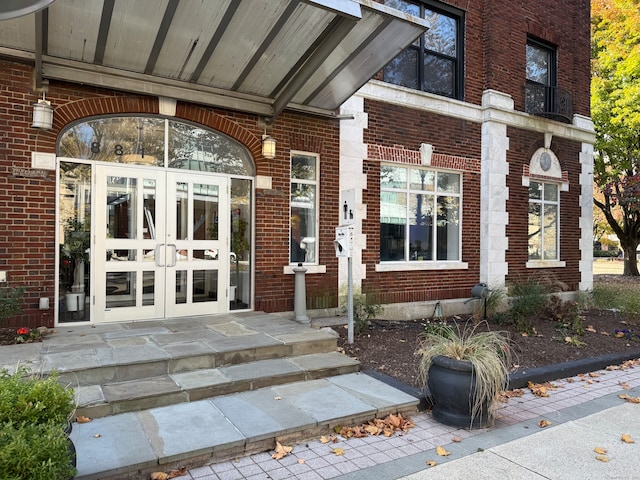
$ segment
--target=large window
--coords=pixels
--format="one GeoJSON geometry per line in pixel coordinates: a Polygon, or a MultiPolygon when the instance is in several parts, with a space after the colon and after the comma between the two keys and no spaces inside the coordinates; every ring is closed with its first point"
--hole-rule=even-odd
{"type": "Polygon", "coordinates": [[[528,39],[526,47],[526,100],[525,111],[529,113],[541,114],[542,113],[555,111],[556,106],[555,101],[556,73],[555,50],[552,46],[533,39],[528,39]]]}
{"type": "Polygon", "coordinates": [[[384,0],[385,4],[412,15],[426,19],[430,25],[429,30],[388,64],[383,71],[383,80],[390,83],[458,99],[462,99],[463,86],[463,12],[438,2],[414,2],[403,0],[384,0]]]}
{"type": "Polygon", "coordinates": [[[528,254],[529,260],[558,260],[559,230],[559,186],[555,184],[530,181],[529,190],[528,240],[528,254]]]}
{"type": "Polygon", "coordinates": [[[459,174],[420,168],[412,168],[383,165],[381,169],[380,240],[380,257],[382,262],[391,261],[421,262],[426,261],[460,261],[460,227],[461,179],[459,174]]]}
{"type": "Polygon", "coordinates": [[[303,263],[317,263],[317,199],[318,177],[319,168],[317,155],[293,152],[291,158],[291,193],[290,199],[291,203],[290,218],[290,263],[294,264],[303,263]]]}

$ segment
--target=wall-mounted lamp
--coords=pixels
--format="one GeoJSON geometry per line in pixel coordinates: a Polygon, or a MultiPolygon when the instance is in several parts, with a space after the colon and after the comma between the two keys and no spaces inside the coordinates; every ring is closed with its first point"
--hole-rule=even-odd
{"type": "Polygon", "coordinates": [[[50,102],[45,99],[45,93],[43,93],[42,99],[33,105],[33,117],[32,128],[51,129],[53,125],[53,109],[50,102]]]}
{"type": "Polygon", "coordinates": [[[275,139],[270,136],[266,134],[266,128],[265,133],[262,137],[262,154],[265,158],[270,159],[274,159],[276,156],[276,143],[275,139]]]}

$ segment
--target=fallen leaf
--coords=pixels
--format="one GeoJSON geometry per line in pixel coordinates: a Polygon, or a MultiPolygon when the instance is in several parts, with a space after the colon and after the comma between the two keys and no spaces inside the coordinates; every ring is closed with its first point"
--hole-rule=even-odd
{"type": "Polygon", "coordinates": [[[329,443],[329,438],[325,436],[321,436],[320,438],[320,442],[324,444],[329,443]]]}
{"type": "Polygon", "coordinates": [[[288,455],[289,455],[292,450],[292,446],[284,446],[279,442],[277,442],[276,445],[275,452],[272,454],[272,458],[278,460],[288,455]]]}
{"type": "Polygon", "coordinates": [[[278,401],[283,399],[281,398],[283,397],[277,396],[273,398],[275,399],[274,400],[278,401]]]}
{"type": "Polygon", "coordinates": [[[333,453],[337,456],[343,456],[344,454],[344,450],[341,448],[334,448],[333,450],[332,448],[332,453],[333,453]]]}
{"type": "Polygon", "coordinates": [[[452,453],[443,448],[442,446],[437,446],[436,449],[436,453],[441,456],[448,456],[452,453]]]}
{"type": "Polygon", "coordinates": [[[305,462],[305,460],[303,459],[298,459],[297,462],[299,464],[304,464],[305,462]]]}
{"type": "Polygon", "coordinates": [[[167,473],[163,472],[154,472],[150,475],[150,479],[153,480],[165,480],[169,479],[169,475],[167,473]]]}
{"type": "Polygon", "coordinates": [[[614,336],[616,338],[622,338],[626,335],[622,332],[617,332],[619,333],[615,333],[614,336]]]}
{"type": "Polygon", "coordinates": [[[620,398],[627,401],[628,402],[636,404],[640,404],[640,397],[632,397],[626,394],[622,394],[618,396],[620,398]]]}
{"type": "Polygon", "coordinates": [[[597,333],[597,331],[592,325],[588,325],[590,326],[587,326],[585,330],[593,333],[597,333]]]}
{"type": "Polygon", "coordinates": [[[101,434],[94,434],[94,438],[100,438],[101,436],[101,434]]]}
{"type": "Polygon", "coordinates": [[[179,469],[174,469],[169,472],[169,476],[166,478],[172,479],[177,477],[186,475],[188,473],[187,468],[188,467],[182,467],[179,469]]]}
{"type": "Polygon", "coordinates": [[[535,396],[542,397],[547,397],[550,395],[546,392],[550,389],[555,389],[558,387],[550,382],[546,382],[541,384],[535,384],[529,380],[528,387],[535,396]]]}
{"type": "Polygon", "coordinates": [[[462,440],[462,438],[457,436],[452,438],[452,441],[456,443],[460,443],[462,440]]]}
{"type": "Polygon", "coordinates": [[[629,390],[631,389],[630,385],[626,382],[619,382],[619,385],[625,390],[629,390]]]}
{"type": "Polygon", "coordinates": [[[552,423],[551,421],[547,420],[540,420],[539,422],[539,426],[542,428],[544,428],[551,425],[552,423]]]}
{"type": "Polygon", "coordinates": [[[598,377],[601,375],[597,373],[589,373],[589,375],[588,373],[589,377],[594,378],[598,377]]]}
{"type": "Polygon", "coordinates": [[[92,418],[91,418],[84,416],[79,416],[77,417],[76,418],[76,422],[80,424],[87,423],[92,421],[92,418]]]}
{"type": "Polygon", "coordinates": [[[594,450],[594,452],[598,454],[603,455],[607,453],[607,450],[603,448],[599,447],[595,447],[594,450]]]}
{"type": "Polygon", "coordinates": [[[428,461],[426,463],[427,466],[432,467],[436,465],[436,462],[432,460],[428,461]]]}
{"type": "Polygon", "coordinates": [[[609,460],[607,456],[603,455],[597,455],[595,458],[600,461],[604,463],[607,463],[609,460]]]}
{"type": "Polygon", "coordinates": [[[636,442],[631,438],[632,437],[628,434],[622,434],[621,439],[623,442],[631,444],[636,442]]]}

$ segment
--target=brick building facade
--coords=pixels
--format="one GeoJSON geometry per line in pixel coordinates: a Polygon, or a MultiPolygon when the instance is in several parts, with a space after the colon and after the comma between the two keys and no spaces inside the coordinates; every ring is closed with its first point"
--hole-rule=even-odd
{"type": "MultiPolygon", "coordinates": [[[[372,12],[394,25],[403,15],[388,11],[424,9],[418,27],[430,22],[436,38],[425,37],[419,59],[434,54],[428,43],[454,35],[456,51],[436,52],[443,74],[432,80],[445,86],[443,91],[429,92],[430,70],[416,73],[424,88],[417,88],[400,62],[378,70],[419,35],[410,32],[376,68],[379,72],[364,86],[356,80],[337,116],[311,102],[294,99],[273,116],[263,112],[263,102],[244,92],[220,92],[196,84],[191,92],[183,85],[134,73],[121,79],[113,72],[67,60],[43,56],[46,98],[54,108],[52,129],[32,128],[33,106],[41,97],[37,57],[13,44],[10,27],[0,34],[0,269],[6,273],[9,285],[26,285],[23,313],[6,321],[15,326],[59,325],[64,323],[109,321],[106,307],[144,308],[170,294],[176,301],[202,305],[221,303],[211,314],[241,309],[290,313],[294,307],[293,213],[313,211],[303,251],[309,314],[317,316],[338,312],[346,278],[346,259],[336,259],[333,241],[345,190],[356,191],[354,283],[381,305],[389,318],[427,317],[439,301],[445,314],[464,311],[472,287],[481,282],[493,287],[544,276],[562,283],[570,291],[591,288],[591,176],[593,129],[589,117],[589,1],[511,3],[506,1],[382,1],[380,9],[362,4],[362,20],[372,12]],[[121,201],[111,193],[127,169],[145,185],[140,197],[143,214],[159,215],[164,191],[148,194],[147,161],[132,155],[132,165],[110,167],[97,153],[107,140],[96,141],[93,121],[105,118],[163,121],[165,132],[192,132],[191,140],[216,134],[247,163],[246,170],[194,174],[173,182],[171,163],[157,185],[200,185],[197,174],[223,192],[237,181],[251,185],[242,205],[248,245],[244,254],[234,252],[234,229],[243,224],[231,213],[223,234],[210,235],[211,249],[203,242],[185,246],[184,262],[195,261],[196,267],[185,267],[183,291],[175,278],[150,285],[146,281],[166,266],[157,258],[180,264],[181,238],[156,244],[144,243],[162,219],[138,219],[139,237],[121,237],[111,231],[121,201]],[[68,276],[65,187],[72,184],[61,168],[87,165],[92,183],[84,201],[93,238],[85,275],[86,310],[80,316],[64,304],[72,282],[68,276]],[[547,258],[536,258],[531,237],[531,184],[557,190],[558,198],[541,206],[557,213],[544,228],[553,233],[540,238],[547,258]],[[568,93],[570,112],[555,103],[542,112],[533,111],[537,98],[528,87],[568,93]],[[91,127],[95,137],[85,142],[95,152],[69,159],[64,140],[91,127]],[[401,188],[393,176],[422,174],[423,186],[401,188]],[[275,159],[266,158],[260,148],[267,132],[278,144],[275,159]],[[527,74],[527,62],[548,67],[549,84],[539,85],[539,69],[527,74]],[[174,92],[174,110],[167,114],[162,102],[174,92]],[[424,178],[434,178],[435,192],[424,186],[424,178]],[[441,20],[455,30],[436,28],[441,20]],[[552,65],[538,59],[546,52],[552,65]],[[48,299],[50,308],[41,308],[41,299],[48,299]]],[[[321,97],[333,77],[341,81],[341,70],[328,71],[318,63],[315,71],[326,76],[300,98],[321,97]]],[[[314,15],[328,15],[321,6],[302,5],[314,15]]],[[[210,161],[212,153],[191,153],[191,160],[210,161]]],[[[291,79],[304,70],[303,62],[297,62],[298,71],[285,72],[291,79]]],[[[339,64],[343,67],[358,59],[352,53],[339,64]]],[[[48,10],[65,7],[65,0],[56,0],[48,10]]],[[[350,1],[338,18],[352,15],[350,1]]],[[[200,202],[204,196],[195,192],[189,202],[200,202]]],[[[265,2],[265,11],[277,10],[274,3],[265,2]]],[[[287,17],[279,9],[272,23],[287,17]]],[[[148,317],[173,316],[155,310],[148,317]]],[[[173,137],[165,136],[165,147],[170,150],[173,137]]],[[[243,53],[239,45],[228,57],[243,53]]],[[[197,224],[193,211],[187,221],[197,224]]],[[[122,150],[125,140],[113,141],[122,150]]],[[[316,43],[327,39],[318,33],[316,43]]]]}

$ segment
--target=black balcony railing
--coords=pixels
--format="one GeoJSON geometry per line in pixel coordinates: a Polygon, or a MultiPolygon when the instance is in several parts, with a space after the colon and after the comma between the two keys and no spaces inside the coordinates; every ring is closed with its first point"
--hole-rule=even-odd
{"type": "Polygon", "coordinates": [[[525,111],[531,114],[540,116],[567,123],[571,123],[572,119],[572,103],[570,93],[566,90],[559,87],[547,86],[536,84],[527,84],[525,95],[525,111]]]}

